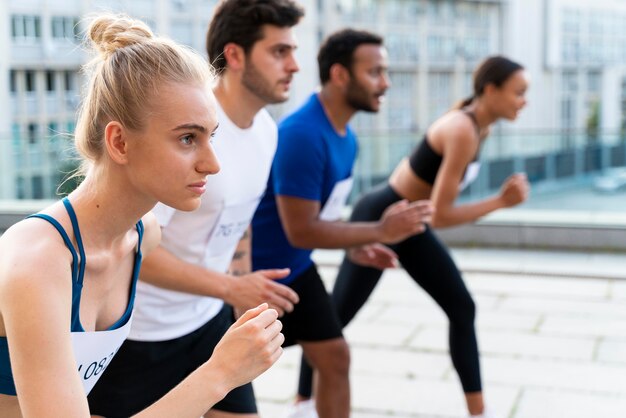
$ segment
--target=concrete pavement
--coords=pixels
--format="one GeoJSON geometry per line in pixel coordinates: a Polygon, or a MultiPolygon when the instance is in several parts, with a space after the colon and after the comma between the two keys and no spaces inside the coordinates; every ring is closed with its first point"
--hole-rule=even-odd
{"type": "MultiPolygon", "coordinates": [[[[486,399],[490,408],[503,418],[626,418],[626,279],[626,255],[622,253],[586,253],[485,249],[454,249],[453,254],[478,305],[477,324],[486,399]]],[[[441,311],[402,269],[386,272],[370,300],[345,332],[352,349],[352,418],[425,418],[430,417],[460,418],[466,416],[460,385],[447,353],[447,322],[441,311]]],[[[300,348],[287,348],[279,363],[254,382],[261,414],[265,418],[281,418],[296,391],[300,348]]],[[[327,285],[331,287],[342,252],[324,251],[314,254],[327,285]]]]}

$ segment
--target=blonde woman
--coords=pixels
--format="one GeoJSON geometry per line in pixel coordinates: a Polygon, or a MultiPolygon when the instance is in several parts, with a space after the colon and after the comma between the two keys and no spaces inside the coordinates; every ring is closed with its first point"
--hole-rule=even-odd
{"type": "MultiPolygon", "coordinates": [[[[214,98],[209,87],[213,79],[207,63],[196,54],[170,41],[155,37],[144,23],[122,16],[105,15],[94,18],[86,33],[99,54],[87,67],[89,79],[76,130],[76,146],[85,159],[85,178],[81,185],[65,199],[14,225],[0,239],[0,417],[86,417],[90,415],[86,395],[101,375],[126,336],[130,327],[136,282],[142,257],[159,243],[159,229],[152,217],[143,216],[159,201],[180,210],[195,210],[205,189],[206,176],[218,172],[219,166],[211,145],[211,137],[217,126],[214,98]]],[[[268,368],[280,356],[283,339],[276,311],[262,305],[245,313],[228,331],[209,360],[161,399],[136,416],[198,417],[233,388],[248,382],[268,368]]]]}

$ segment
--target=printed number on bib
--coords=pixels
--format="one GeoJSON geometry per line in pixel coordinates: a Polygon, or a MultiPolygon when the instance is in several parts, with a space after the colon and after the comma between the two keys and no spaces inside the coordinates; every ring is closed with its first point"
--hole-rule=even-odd
{"type": "Polygon", "coordinates": [[[260,196],[250,201],[238,204],[231,205],[224,207],[212,232],[208,239],[205,257],[213,257],[222,255],[227,253],[234,252],[237,244],[249,226],[253,215],[260,200],[260,196]]]}
{"type": "Polygon", "coordinates": [[[86,394],[88,394],[101,376],[119,348],[127,337],[129,333],[132,318],[123,326],[113,330],[86,332],[72,332],[71,334],[73,347],[77,364],[77,369],[86,394]]]}

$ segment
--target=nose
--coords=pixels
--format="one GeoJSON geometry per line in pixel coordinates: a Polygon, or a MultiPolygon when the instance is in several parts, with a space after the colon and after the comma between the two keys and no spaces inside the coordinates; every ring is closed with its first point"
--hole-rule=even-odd
{"type": "Polygon", "coordinates": [[[294,73],[299,71],[300,69],[296,58],[294,53],[293,52],[289,55],[289,59],[287,61],[287,71],[290,73],[294,73]]]}
{"type": "Polygon", "coordinates": [[[220,171],[220,165],[217,157],[211,144],[207,142],[207,145],[200,150],[196,167],[196,171],[203,174],[207,175],[211,175],[216,174],[220,171]]]}
{"type": "Polygon", "coordinates": [[[381,85],[382,89],[387,90],[391,85],[391,81],[387,72],[381,74],[381,85]]]}

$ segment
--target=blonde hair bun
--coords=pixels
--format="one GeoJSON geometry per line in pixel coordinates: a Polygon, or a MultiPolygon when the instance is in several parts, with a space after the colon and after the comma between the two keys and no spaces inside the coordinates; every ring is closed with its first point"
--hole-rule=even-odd
{"type": "Polygon", "coordinates": [[[154,37],[153,33],[149,27],[143,22],[122,14],[106,14],[95,17],[91,22],[87,30],[87,34],[92,43],[103,59],[113,54],[116,50],[136,44],[144,43],[154,37]]]}

